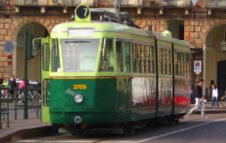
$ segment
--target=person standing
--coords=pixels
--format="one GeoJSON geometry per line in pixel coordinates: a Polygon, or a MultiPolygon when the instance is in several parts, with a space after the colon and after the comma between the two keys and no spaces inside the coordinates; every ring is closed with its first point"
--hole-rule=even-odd
{"type": "Polygon", "coordinates": [[[25,80],[24,79],[20,82],[19,86],[18,90],[19,88],[18,94],[19,92],[18,99],[19,103],[22,103],[24,99],[22,98],[24,98],[23,95],[23,91],[25,87],[25,80]]]}
{"type": "Polygon", "coordinates": [[[200,79],[197,86],[195,90],[195,106],[189,110],[188,114],[187,112],[187,117],[195,110],[199,108],[200,106],[201,108],[201,114],[202,118],[207,118],[207,116],[205,116],[205,103],[206,99],[205,101],[204,96],[202,92],[202,89],[204,81],[203,79],[200,79]]]}
{"type": "Polygon", "coordinates": [[[8,79],[4,79],[2,84],[2,88],[3,92],[2,92],[4,96],[5,99],[9,98],[8,97],[9,84],[7,80],[8,79]]]}
{"type": "Polygon", "coordinates": [[[209,98],[207,99],[211,99],[212,97],[212,85],[216,85],[215,84],[214,80],[211,80],[209,86],[209,98]]]}
{"type": "Polygon", "coordinates": [[[217,102],[218,98],[218,90],[215,84],[212,84],[212,98],[211,107],[215,107],[213,106],[217,107],[218,105],[218,100],[217,102]]]}
{"type": "Polygon", "coordinates": [[[15,76],[11,75],[9,82],[8,80],[9,84],[9,94],[12,96],[10,97],[14,97],[14,91],[17,85],[16,82],[15,76]]]}

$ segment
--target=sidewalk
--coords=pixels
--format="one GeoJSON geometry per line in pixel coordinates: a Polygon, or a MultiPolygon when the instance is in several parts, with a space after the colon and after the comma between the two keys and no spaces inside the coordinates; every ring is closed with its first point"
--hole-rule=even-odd
{"type": "MultiPolygon", "coordinates": [[[[226,113],[226,102],[225,101],[223,102],[219,102],[219,106],[217,107],[211,107],[211,102],[206,102],[205,105],[205,113],[207,114],[222,113],[226,113]]],[[[201,110],[199,107],[194,113],[200,112],[201,110]]],[[[195,104],[190,104],[191,109],[193,107],[194,107],[195,104]]]]}
{"type": "Polygon", "coordinates": [[[34,129],[36,133],[39,132],[43,132],[44,128],[46,131],[46,128],[50,128],[50,125],[48,125],[42,124],[40,119],[22,119],[20,120],[16,120],[10,121],[10,127],[8,128],[4,128],[0,129],[0,143],[4,143],[4,142],[16,140],[16,139],[21,138],[25,136],[28,136],[31,137],[35,135],[31,135],[34,133],[34,129]]]}

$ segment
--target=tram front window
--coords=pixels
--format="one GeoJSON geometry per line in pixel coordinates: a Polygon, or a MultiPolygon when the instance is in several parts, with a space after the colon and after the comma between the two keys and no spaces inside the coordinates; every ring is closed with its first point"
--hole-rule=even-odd
{"type": "Polygon", "coordinates": [[[99,39],[65,39],[61,41],[62,46],[63,64],[63,68],[64,72],[92,72],[96,71],[96,67],[99,42],[99,39]]]}

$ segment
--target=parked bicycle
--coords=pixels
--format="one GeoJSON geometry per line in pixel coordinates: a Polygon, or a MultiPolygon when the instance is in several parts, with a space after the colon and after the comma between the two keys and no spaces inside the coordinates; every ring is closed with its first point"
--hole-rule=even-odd
{"type": "MultiPolygon", "coordinates": [[[[27,86],[27,98],[29,103],[30,101],[33,105],[36,104],[37,104],[41,102],[41,96],[39,92],[38,93],[38,89],[33,86],[29,84],[27,86]]],[[[25,97],[24,90],[18,90],[18,103],[24,103],[25,99],[25,97]]]]}

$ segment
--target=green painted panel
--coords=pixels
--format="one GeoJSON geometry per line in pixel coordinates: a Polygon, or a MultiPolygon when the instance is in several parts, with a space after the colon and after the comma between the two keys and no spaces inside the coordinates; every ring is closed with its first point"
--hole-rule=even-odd
{"type": "Polygon", "coordinates": [[[83,79],[50,79],[50,119],[52,123],[67,124],[74,124],[74,119],[77,115],[82,117],[82,123],[89,124],[118,123],[141,120],[154,117],[155,113],[155,95],[151,94],[155,88],[152,83],[155,83],[151,80],[146,80],[142,78],[118,77],[116,78],[107,77],[103,78],[83,79]],[[74,94],[80,94],[84,97],[84,101],[81,103],[76,103],[74,100],[74,94]]]}
{"type": "Polygon", "coordinates": [[[117,79],[109,78],[105,78],[101,79],[69,79],[65,80],[59,79],[50,79],[50,110],[51,114],[50,119],[52,123],[70,123],[74,122],[74,117],[78,115],[82,116],[84,122],[93,123],[121,122],[129,120],[132,108],[131,109],[132,104],[131,95],[131,79],[127,78],[121,78],[117,79]],[[84,101],[81,103],[76,103],[74,100],[74,94],[80,94],[84,97],[84,101]]]}
{"type": "Polygon", "coordinates": [[[100,110],[105,110],[109,109],[114,110],[115,108],[115,92],[115,80],[109,79],[81,79],[75,80],[71,79],[65,80],[57,79],[53,79],[55,80],[50,80],[50,110],[53,111],[64,111],[68,112],[73,111],[84,111],[93,109],[100,110]],[[81,94],[83,97],[84,101],[81,103],[76,103],[74,100],[74,95],[76,94],[81,94]],[[105,88],[107,87],[112,87],[110,88],[105,88]],[[107,101],[108,102],[103,102],[103,101],[107,101]]]}

